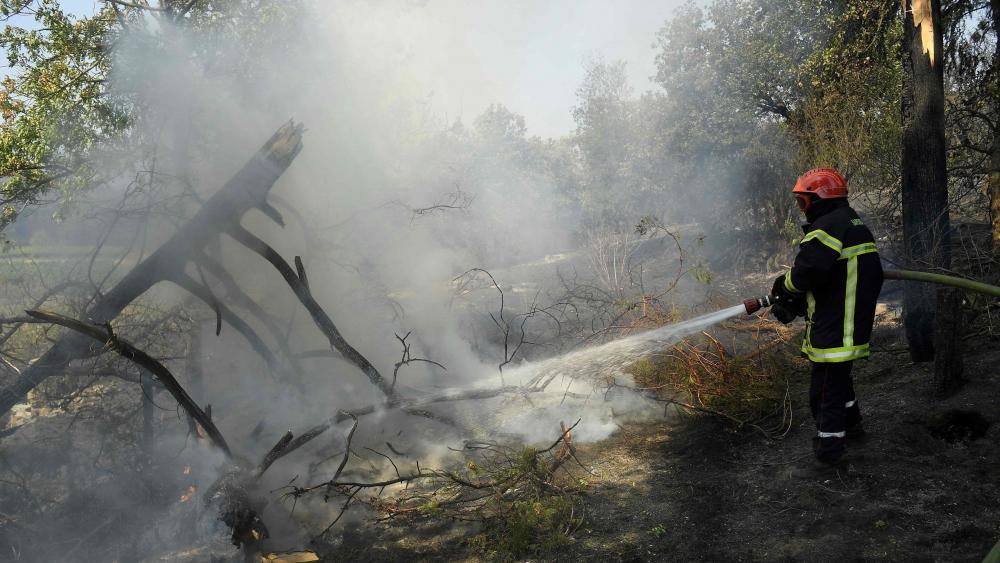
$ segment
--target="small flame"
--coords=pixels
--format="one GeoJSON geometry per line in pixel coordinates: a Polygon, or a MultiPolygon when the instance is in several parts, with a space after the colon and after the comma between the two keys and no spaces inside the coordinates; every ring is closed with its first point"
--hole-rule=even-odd
{"type": "Polygon", "coordinates": [[[190,465],[186,465],[183,470],[183,475],[190,475],[191,471],[191,467],[190,465]]]}
{"type": "Polygon", "coordinates": [[[186,493],[181,495],[180,502],[187,502],[194,496],[197,491],[197,487],[191,484],[188,488],[186,493]]]}

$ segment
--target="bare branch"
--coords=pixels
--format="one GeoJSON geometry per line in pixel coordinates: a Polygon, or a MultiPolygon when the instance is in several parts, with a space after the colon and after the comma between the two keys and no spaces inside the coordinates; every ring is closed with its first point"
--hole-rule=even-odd
{"type": "MultiPolygon", "coordinates": [[[[344,469],[350,456],[352,440],[359,423],[357,416],[350,412],[342,411],[342,414],[345,414],[353,420],[353,425],[347,436],[344,455],[333,477],[330,481],[330,489],[333,485],[340,476],[344,469]]],[[[328,490],[327,497],[330,495],[328,490]]]]}
{"type": "Polygon", "coordinates": [[[102,325],[90,324],[53,313],[33,310],[25,311],[31,317],[47,322],[60,325],[103,343],[109,348],[144,368],[154,375],[187,413],[201,425],[216,446],[230,458],[232,455],[224,438],[210,418],[187,393],[169,370],[158,361],[126,341],[117,337],[113,332],[110,324],[102,325]]]}
{"type": "Polygon", "coordinates": [[[328,339],[332,347],[338,351],[349,361],[358,367],[369,379],[379,389],[388,397],[392,396],[393,390],[370,361],[345,340],[330,317],[314,298],[307,285],[284,259],[269,245],[239,225],[233,225],[226,231],[234,239],[266,259],[276,268],[313,318],[315,324],[328,339]]]}
{"type": "Polygon", "coordinates": [[[254,477],[258,478],[279,458],[280,458],[293,438],[292,431],[287,431],[263,458],[254,473],[254,477]]]}
{"type": "MultiPolygon", "coordinates": [[[[273,379],[277,379],[276,374],[282,371],[281,363],[252,327],[225,305],[216,300],[217,310],[222,318],[244,337],[255,351],[263,358],[270,369],[269,374],[273,379]]],[[[171,277],[171,281],[206,303],[211,303],[212,297],[206,288],[185,274],[176,274],[171,277]]]]}
{"type": "Polygon", "coordinates": [[[221,283],[226,293],[226,297],[232,300],[236,306],[241,307],[246,310],[258,320],[270,334],[272,339],[281,351],[300,380],[304,377],[304,372],[298,360],[300,356],[296,356],[289,347],[288,338],[279,327],[277,318],[269,313],[241,289],[236,281],[223,266],[202,252],[195,256],[196,263],[200,264],[217,280],[221,283]]]}
{"type": "Polygon", "coordinates": [[[446,367],[435,361],[422,358],[412,358],[410,351],[410,344],[406,342],[412,331],[401,337],[397,333],[395,336],[400,342],[403,347],[402,358],[394,365],[393,377],[391,387],[394,390],[396,383],[399,370],[403,365],[407,365],[413,362],[422,362],[434,365],[446,371],[446,367]]]}
{"type": "Polygon", "coordinates": [[[114,5],[148,11],[155,12],[165,12],[168,10],[164,8],[129,2],[124,0],[104,0],[104,1],[114,5]]]}
{"type": "Polygon", "coordinates": [[[257,207],[261,212],[280,226],[285,227],[285,222],[281,214],[278,210],[265,200],[261,202],[257,207]]]}

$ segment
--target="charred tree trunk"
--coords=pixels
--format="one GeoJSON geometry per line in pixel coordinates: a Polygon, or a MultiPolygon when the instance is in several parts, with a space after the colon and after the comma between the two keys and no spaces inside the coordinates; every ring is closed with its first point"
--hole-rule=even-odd
{"type": "MultiPolygon", "coordinates": [[[[915,269],[950,268],[950,256],[948,251],[949,229],[943,78],[943,50],[940,0],[904,0],[904,33],[902,58],[904,71],[904,85],[902,99],[902,217],[905,256],[915,269]]],[[[915,361],[931,361],[934,357],[936,288],[925,284],[907,284],[904,289],[904,322],[911,358],[915,361]]],[[[940,315],[949,315],[955,312],[942,310],[940,315]]]]}
{"type": "Polygon", "coordinates": [[[952,313],[938,315],[934,326],[935,358],[934,376],[935,380],[935,393],[938,398],[944,398],[953,394],[960,386],[963,367],[961,343],[961,335],[963,326],[961,305],[963,298],[963,291],[952,288],[938,288],[937,293],[937,309],[942,312],[947,311],[952,313]]]}
{"type": "MultiPolygon", "coordinates": [[[[244,214],[252,208],[266,209],[270,207],[265,200],[267,194],[301,149],[302,126],[290,122],[277,131],[253,157],[215,194],[202,207],[177,233],[152,254],[141,262],[110,290],[98,298],[86,313],[85,318],[99,324],[107,323],[116,317],[122,310],[156,284],[183,270],[185,265],[195,251],[201,250],[208,242],[232,226],[238,225],[244,214]]],[[[23,401],[27,394],[48,377],[62,373],[71,361],[100,351],[102,345],[74,331],[64,335],[44,354],[21,374],[14,383],[0,390],[0,414],[5,414],[17,403],[23,401]]]]}

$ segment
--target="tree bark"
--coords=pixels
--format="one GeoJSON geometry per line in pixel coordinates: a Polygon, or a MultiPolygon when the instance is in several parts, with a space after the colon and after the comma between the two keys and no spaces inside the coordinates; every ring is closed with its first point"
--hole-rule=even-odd
{"type": "Polygon", "coordinates": [[[961,304],[963,297],[963,291],[952,288],[937,288],[937,307],[939,311],[954,311],[954,314],[939,314],[934,326],[935,336],[935,392],[938,398],[945,398],[951,396],[959,388],[962,381],[963,362],[962,358],[961,339],[952,336],[962,334],[962,324],[961,304]]]}
{"type": "MultiPolygon", "coordinates": [[[[237,225],[247,210],[264,206],[266,195],[301,149],[302,125],[289,122],[278,130],[250,160],[217,192],[200,209],[178,232],[152,254],[141,262],[108,292],[98,298],[88,310],[84,318],[99,324],[107,323],[118,315],[122,310],[152,287],[169,276],[182,271],[194,251],[202,249],[208,242],[233,225],[237,225]]],[[[14,383],[0,390],[0,415],[7,413],[15,404],[24,400],[28,392],[50,376],[61,374],[69,363],[88,354],[91,350],[100,351],[101,345],[76,332],[71,332],[61,336],[51,348],[21,374],[14,383]]]]}
{"type": "MultiPolygon", "coordinates": [[[[905,257],[914,269],[946,269],[950,267],[948,202],[943,79],[943,50],[940,0],[904,0],[904,28],[903,51],[904,85],[902,99],[902,214],[905,257]]],[[[935,288],[924,284],[907,284],[904,288],[904,322],[911,358],[915,361],[931,361],[934,357],[935,288]]],[[[943,310],[941,314],[954,314],[943,310]]]]}
{"type": "Polygon", "coordinates": [[[991,158],[990,169],[988,173],[988,188],[990,196],[990,203],[992,223],[992,228],[993,248],[994,254],[1000,256],[1000,125],[994,134],[994,138],[991,150],[991,158]]]}
{"type": "Polygon", "coordinates": [[[994,55],[991,72],[990,81],[987,92],[992,94],[993,136],[991,151],[990,167],[988,173],[988,188],[989,192],[992,223],[993,245],[994,254],[1000,256],[1000,0],[991,0],[992,16],[996,44],[994,48],[994,55]]]}

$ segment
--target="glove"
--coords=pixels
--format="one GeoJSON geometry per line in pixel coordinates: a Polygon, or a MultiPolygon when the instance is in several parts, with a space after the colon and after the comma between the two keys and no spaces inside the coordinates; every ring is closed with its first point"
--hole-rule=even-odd
{"type": "Polygon", "coordinates": [[[795,320],[797,316],[794,310],[785,307],[780,301],[771,307],[771,311],[774,317],[783,324],[788,324],[795,320]]]}
{"type": "Polygon", "coordinates": [[[784,324],[791,323],[797,316],[806,316],[806,303],[804,294],[800,293],[792,293],[786,290],[784,285],[785,275],[781,275],[775,279],[772,288],[772,295],[776,298],[777,302],[772,308],[772,312],[775,318],[784,324]]]}
{"type": "Polygon", "coordinates": [[[794,296],[786,290],[784,285],[785,275],[783,274],[775,278],[771,291],[771,295],[775,296],[779,303],[787,303],[793,300],[794,296]]]}

